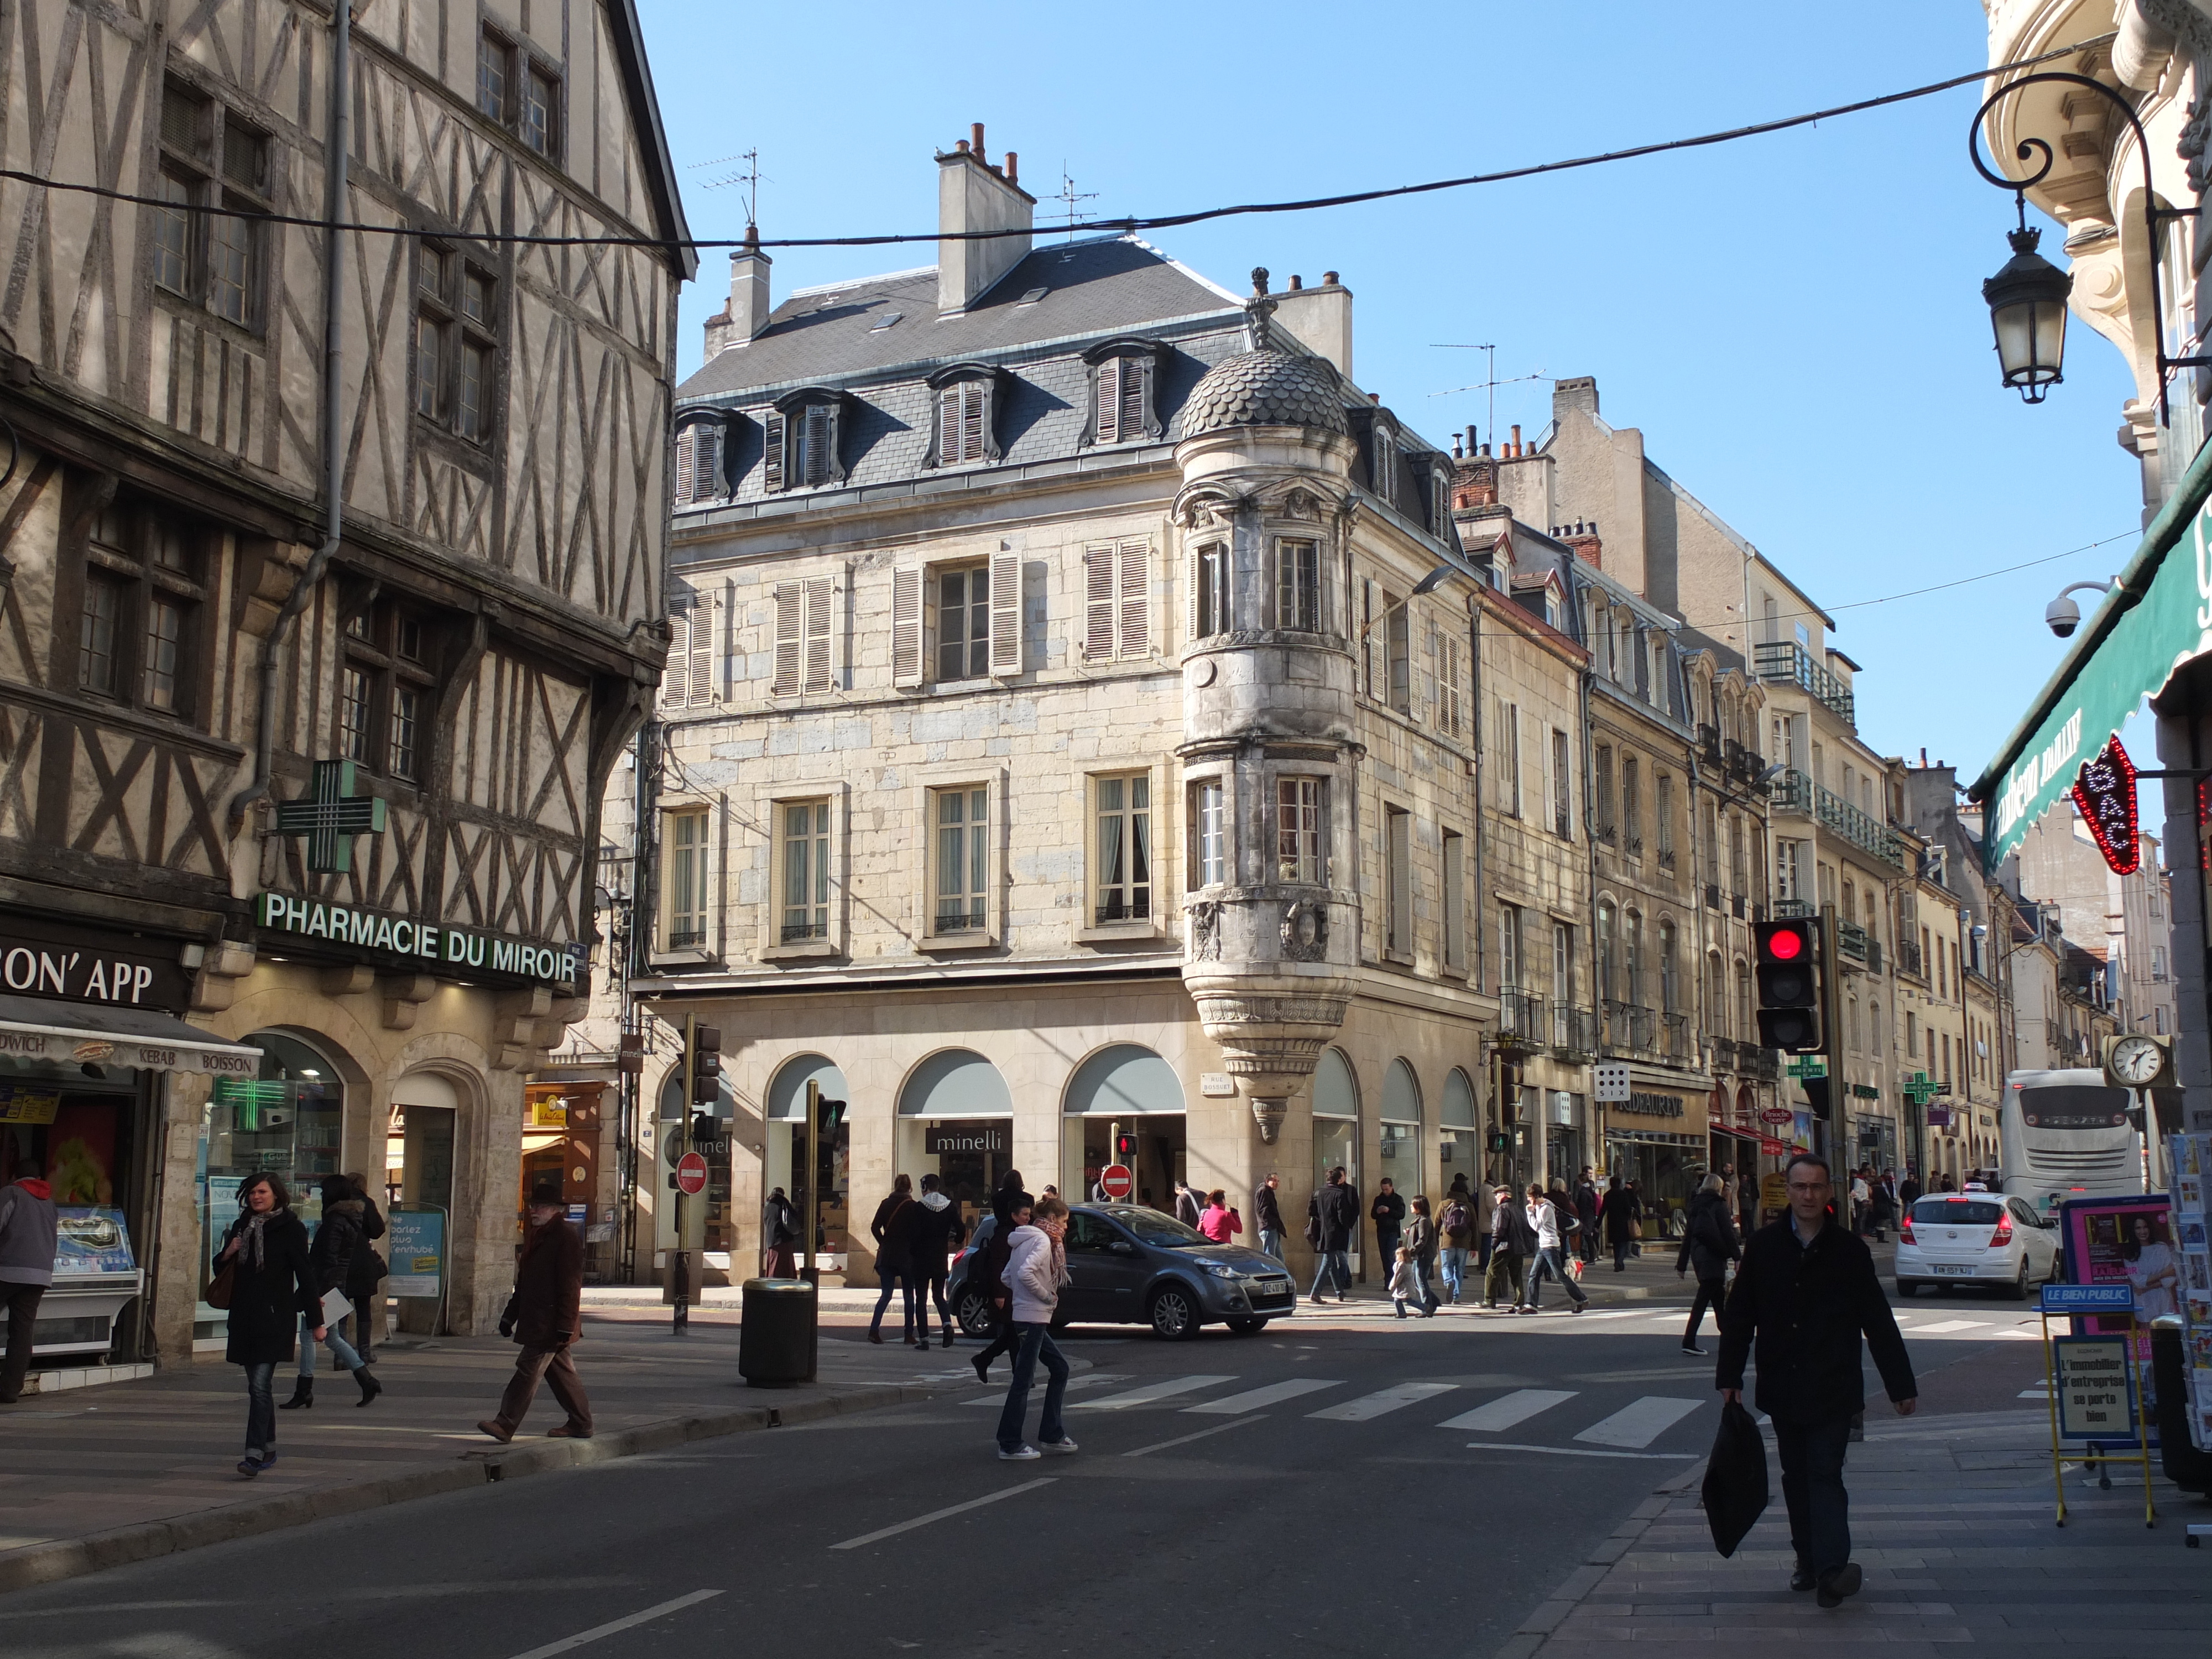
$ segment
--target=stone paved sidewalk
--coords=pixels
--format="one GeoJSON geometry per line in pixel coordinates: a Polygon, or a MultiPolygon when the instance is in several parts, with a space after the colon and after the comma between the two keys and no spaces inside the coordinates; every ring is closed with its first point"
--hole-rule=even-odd
{"type": "MultiPolygon", "coordinates": [[[[386,1391],[365,1410],[354,1384],[320,1353],[314,1407],[278,1413],[278,1464],[252,1480],[234,1472],[243,1437],[246,1401],[240,1370],[215,1356],[138,1381],[34,1397],[0,1410],[0,1590],[330,1514],[767,1424],[772,1409],[784,1422],[926,1395],[934,1382],[965,1366],[961,1353],[873,1346],[825,1317],[816,1383],[787,1389],[749,1389],[738,1374],[735,1310],[699,1321],[685,1338],[673,1336],[665,1316],[629,1309],[588,1312],[574,1359],[593,1406],[597,1437],[588,1443],[542,1438],[562,1415],[544,1389],[513,1446],[502,1448],[472,1427],[495,1410],[517,1350],[497,1338],[390,1339],[377,1350],[375,1372],[386,1391]]],[[[279,1369],[279,1401],[291,1393],[289,1369],[279,1369]]]]}
{"type": "Polygon", "coordinates": [[[2212,1548],[2185,1548],[2188,1522],[2212,1522],[2212,1504],[2154,1480],[2159,1524],[2145,1529],[2140,1474],[2115,1467],[2109,1492],[2078,1467],[2067,1471],[2069,1522],[2057,1528],[2046,1412],[2034,1408],[1899,1419],[1878,1405],[1847,1464],[1855,1557],[1866,1571],[1862,1593],[1832,1612],[1786,1588],[1792,1561],[1771,1436],[1767,1437],[1772,1504],[1731,1560],[1716,1553],[1697,1495],[1704,1465],[1670,1480],[1562,1583],[1498,1652],[1496,1659],[1615,1659],[1627,1642],[1639,1659],[1710,1659],[1716,1642],[1776,1644],[1896,1659],[2002,1651],[2010,1659],[2097,1659],[2212,1652],[2212,1548]]]}

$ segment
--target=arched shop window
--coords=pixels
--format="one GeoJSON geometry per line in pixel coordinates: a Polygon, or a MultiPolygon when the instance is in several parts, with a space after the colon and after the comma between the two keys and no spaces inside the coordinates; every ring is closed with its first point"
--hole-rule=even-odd
{"type": "MultiPolygon", "coordinates": [[[[262,1172],[278,1176],[289,1191],[292,1209],[312,1230],[321,1216],[320,1180],[342,1170],[344,1081],[337,1065],[319,1048],[289,1031],[261,1031],[246,1039],[263,1054],[257,1079],[217,1079],[204,1113],[206,1153],[200,1184],[204,1280],[212,1276],[213,1255],[239,1212],[238,1193],[247,1177],[262,1172]]],[[[220,1334],[227,1327],[224,1314],[202,1304],[196,1318],[196,1334],[220,1334]]]]}
{"type": "Polygon", "coordinates": [[[1419,1135],[1422,1100],[1418,1081],[1409,1063],[1402,1058],[1394,1060],[1385,1077],[1380,1121],[1382,1166],[1377,1177],[1387,1176],[1409,1196],[1419,1189],[1421,1182],[1419,1135]]]}
{"type": "MultiPolygon", "coordinates": [[[[806,1140],[805,1105],[809,1081],[817,1085],[819,1100],[841,1103],[849,1102],[850,1091],[842,1069],[825,1055],[808,1052],[786,1060],[773,1075],[766,1096],[761,1196],[779,1187],[795,1205],[803,1202],[806,1140]]],[[[841,1259],[846,1247],[849,1194],[849,1112],[839,1109],[833,1128],[817,1136],[816,1249],[841,1259]]]]}
{"type": "Polygon", "coordinates": [[[916,1176],[934,1172],[966,1223],[988,1212],[990,1193],[1012,1165],[1013,1109],[1011,1094],[1000,1073],[987,1058],[969,1049],[947,1049],[929,1055],[915,1068],[901,1088],[896,1106],[897,1171],[916,1176]]]}
{"type": "Polygon", "coordinates": [[[1479,1122],[1475,1097],[1471,1083],[1464,1072],[1455,1067],[1446,1077],[1439,1106],[1440,1158],[1447,1179],[1453,1174],[1465,1173],[1472,1182],[1478,1170],[1479,1122]]]}
{"type": "Polygon", "coordinates": [[[1347,1179],[1356,1186],[1359,1183],[1358,1146],[1359,1092],[1352,1068],[1338,1048],[1324,1048],[1313,1077],[1313,1166],[1310,1175],[1310,1190],[1317,1191],[1325,1184],[1328,1170],[1341,1164],[1347,1171],[1347,1179]]]}
{"type": "Polygon", "coordinates": [[[1118,1161],[1132,1170],[1133,1200],[1171,1212],[1175,1182],[1188,1179],[1185,1091],[1172,1066],[1148,1047],[1126,1043],[1110,1045],[1090,1055],[1074,1072],[1063,1100],[1062,1173],[1075,1194],[1090,1198],[1103,1168],[1118,1161]]]}

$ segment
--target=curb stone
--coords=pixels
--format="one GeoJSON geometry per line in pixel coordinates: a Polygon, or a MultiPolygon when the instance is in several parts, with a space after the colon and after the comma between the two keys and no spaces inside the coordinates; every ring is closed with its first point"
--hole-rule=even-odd
{"type": "Polygon", "coordinates": [[[545,1440],[523,1447],[467,1452],[454,1462],[408,1466],[387,1476],[291,1492],[259,1504],[238,1503],[202,1512],[33,1546],[0,1557],[0,1595],[83,1576],[192,1549],[436,1495],[557,1470],[598,1465],[698,1440],[799,1424],[934,1397],[935,1389],[913,1384],[870,1384],[806,1401],[653,1421],[581,1440],[545,1440]]]}
{"type": "Polygon", "coordinates": [[[1662,1482],[1609,1536],[1592,1547],[1583,1559],[1520,1624],[1515,1634],[1497,1650],[1492,1659],[1534,1659],[1551,1634],[1604,1578],[1609,1567],[1636,1544],[1655,1519],[1667,1510],[1669,1498],[1700,1483],[1708,1461],[1701,1457],[1689,1469],[1662,1482]]]}

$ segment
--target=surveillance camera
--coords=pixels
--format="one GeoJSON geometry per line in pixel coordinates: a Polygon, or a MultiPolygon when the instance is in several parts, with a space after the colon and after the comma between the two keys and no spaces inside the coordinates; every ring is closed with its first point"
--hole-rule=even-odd
{"type": "Polygon", "coordinates": [[[2050,603],[2045,611],[2045,621],[2051,632],[2060,639],[2069,638],[2079,626],[2081,617],[2080,607],[2069,597],[2063,595],[2050,603]]]}

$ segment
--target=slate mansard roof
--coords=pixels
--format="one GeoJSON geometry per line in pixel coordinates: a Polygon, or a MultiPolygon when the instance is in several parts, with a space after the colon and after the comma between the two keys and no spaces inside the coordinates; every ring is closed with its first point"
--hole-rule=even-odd
{"type": "Polygon", "coordinates": [[[938,273],[933,266],[799,290],[774,308],[767,328],[750,344],[722,351],[678,388],[678,401],[743,400],[730,397],[763,388],[837,381],[910,364],[945,362],[1073,337],[1146,331],[1168,322],[1206,319],[1242,326],[1242,307],[1233,296],[1133,238],[1115,237],[1045,246],[1026,256],[967,312],[940,319],[937,311],[938,273]]]}

